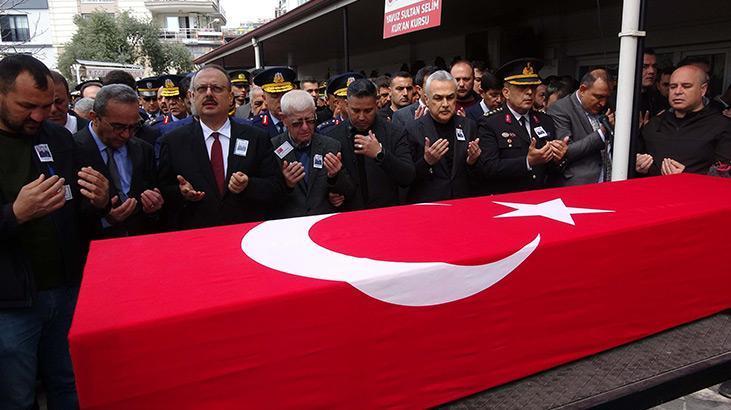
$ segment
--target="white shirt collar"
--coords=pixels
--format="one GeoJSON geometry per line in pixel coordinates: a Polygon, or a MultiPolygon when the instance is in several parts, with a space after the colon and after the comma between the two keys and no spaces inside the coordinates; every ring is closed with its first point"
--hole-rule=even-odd
{"type": "Polygon", "coordinates": [[[482,109],[483,113],[488,112],[490,110],[485,103],[484,99],[481,99],[480,102],[480,106],[482,109]]]}
{"type": "Polygon", "coordinates": [[[522,117],[525,117],[528,123],[530,123],[529,117],[528,117],[527,113],[525,114],[520,114],[518,113],[514,110],[512,108],[509,104],[506,104],[507,107],[513,115],[519,122],[522,117]]]}
{"type": "MultiPolygon", "coordinates": [[[[276,125],[282,121],[280,119],[276,117],[270,112],[269,115],[271,118],[274,125],[276,125]]],[[[284,125],[283,122],[282,125],[284,125]]]]}
{"type": "Polygon", "coordinates": [[[199,121],[203,132],[204,140],[208,139],[212,133],[217,132],[221,136],[230,139],[231,135],[231,124],[228,118],[225,123],[217,130],[213,130],[206,125],[203,120],[199,121]]]}
{"type": "Polygon", "coordinates": [[[78,122],[76,117],[71,115],[67,113],[67,120],[64,126],[64,127],[72,133],[76,133],[78,130],[78,122]]]}

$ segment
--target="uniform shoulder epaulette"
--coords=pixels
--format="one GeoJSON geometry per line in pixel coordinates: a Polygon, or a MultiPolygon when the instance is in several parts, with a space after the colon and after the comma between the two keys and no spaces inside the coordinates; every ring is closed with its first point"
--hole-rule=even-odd
{"type": "Polygon", "coordinates": [[[485,118],[486,117],[489,117],[495,114],[499,113],[503,111],[503,107],[498,107],[496,108],[488,111],[484,113],[485,118]]]}

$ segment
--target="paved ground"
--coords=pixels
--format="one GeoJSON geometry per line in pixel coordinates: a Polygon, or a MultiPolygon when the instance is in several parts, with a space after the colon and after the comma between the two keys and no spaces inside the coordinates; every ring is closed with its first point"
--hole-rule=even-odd
{"type": "Polygon", "coordinates": [[[664,404],[653,408],[653,410],[724,410],[731,409],[731,399],[728,399],[718,394],[718,385],[705,389],[692,394],[664,404]]]}

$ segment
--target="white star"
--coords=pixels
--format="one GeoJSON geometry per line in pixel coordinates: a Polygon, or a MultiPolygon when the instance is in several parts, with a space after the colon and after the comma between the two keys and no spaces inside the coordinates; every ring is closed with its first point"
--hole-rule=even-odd
{"type": "Polygon", "coordinates": [[[608,210],[566,207],[562,200],[559,198],[553,200],[534,205],[530,204],[503,202],[494,201],[494,203],[516,209],[514,211],[495,216],[495,218],[521,217],[534,216],[540,216],[571,225],[575,225],[572,215],[577,214],[609,213],[615,211],[608,210]]]}

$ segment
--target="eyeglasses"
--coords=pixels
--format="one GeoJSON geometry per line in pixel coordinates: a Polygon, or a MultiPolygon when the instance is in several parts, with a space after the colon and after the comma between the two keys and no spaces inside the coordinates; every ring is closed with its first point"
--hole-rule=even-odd
{"type": "Polygon", "coordinates": [[[315,119],[314,117],[309,119],[303,120],[302,119],[291,122],[291,126],[294,128],[301,128],[306,122],[309,127],[313,127],[316,123],[316,117],[315,119]]]}
{"type": "Polygon", "coordinates": [[[146,97],[142,97],[144,101],[150,102],[152,101],[156,101],[157,99],[157,97],[145,96],[146,97]]]}
{"type": "Polygon", "coordinates": [[[134,125],[116,124],[110,123],[102,118],[103,117],[98,117],[101,121],[105,123],[112,128],[113,131],[117,133],[121,133],[124,131],[128,131],[132,134],[135,134],[140,128],[140,123],[135,123],[134,125]]]}
{"type": "Polygon", "coordinates": [[[212,84],[210,85],[200,85],[196,87],[195,87],[194,91],[198,94],[206,94],[209,89],[210,89],[213,94],[221,94],[229,90],[228,89],[228,88],[223,86],[212,84]]]}

